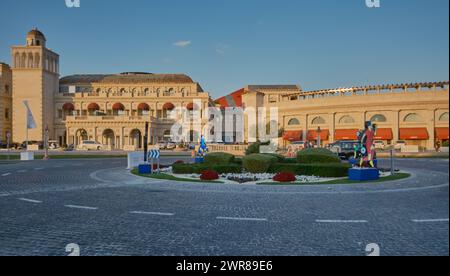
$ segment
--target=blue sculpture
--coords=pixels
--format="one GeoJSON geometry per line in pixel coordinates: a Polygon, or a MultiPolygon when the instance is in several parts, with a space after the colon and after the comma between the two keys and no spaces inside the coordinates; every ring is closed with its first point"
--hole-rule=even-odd
{"type": "Polygon", "coordinates": [[[209,150],[206,144],[206,142],[204,137],[202,134],[200,141],[200,146],[198,152],[197,152],[195,161],[197,164],[200,163],[204,163],[204,159],[206,155],[209,150]]]}

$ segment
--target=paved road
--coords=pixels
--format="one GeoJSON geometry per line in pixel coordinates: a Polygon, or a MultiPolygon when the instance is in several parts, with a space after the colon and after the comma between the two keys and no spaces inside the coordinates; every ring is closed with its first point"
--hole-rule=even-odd
{"type": "MultiPolygon", "coordinates": [[[[125,173],[126,160],[120,159],[96,160],[70,160],[36,161],[32,163],[20,163],[0,164],[0,255],[66,255],[65,246],[72,243],[78,244],[82,255],[309,255],[366,255],[366,246],[374,242],[379,246],[381,255],[449,255],[449,217],[448,160],[426,159],[407,159],[398,161],[397,166],[414,174],[414,178],[387,184],[344,186],[285,186],[281,187],[213,184],[175,183],[138,178],[125,173]]],[[[381,160],[381,166],[387,166],[387,160],[381,160]]],[[[166,163],[175,161],[167,158],[166,163]]]]}

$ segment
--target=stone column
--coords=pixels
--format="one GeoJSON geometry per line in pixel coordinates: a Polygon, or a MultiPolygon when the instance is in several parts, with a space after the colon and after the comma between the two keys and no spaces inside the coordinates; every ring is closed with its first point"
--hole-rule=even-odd
{"type": "Polygon", "coordinates": [[[426,119],[427,121],[427,128],[429,135],[429,139],[426,144],[427,150],[433,150],[435,146],[435,125],[436,121],[435,114],[435,110],[431,110],[427,111],[426,119]]]}
{"type": "Polygon", "coordinates": [[[336,113],[332,113],[330,117],[330,132],[329,143],[333,143],[335,142],[335,138],[336,122],[336,113]]]}
{"type": "Polygon", "coordinates": [[[393,135],[393,139],[392,143],[395,145],[400,138],[399,139],[400,125],[400,112],[399,110],[395,110],[391,112],[393,113],[392,120],[393,120],[392,124],[393,128],[392,127],[393,135]]]}

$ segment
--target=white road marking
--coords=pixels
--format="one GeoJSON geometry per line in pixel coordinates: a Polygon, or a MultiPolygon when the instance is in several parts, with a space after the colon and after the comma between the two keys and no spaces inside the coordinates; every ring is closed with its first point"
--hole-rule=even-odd
{"type": "Polygon", "coordinates": [[[44,168],[36,168],[33,170],[44,170],[44,168]]]}
{"type": "Polygon", "coordinates": [[[368,223],[368,221],[366,220],[316,220],[316,223],[368,223]]]}
{"type": "Polygon", "coordinates": [[[18,198],[18,200],[31,203],[34,203],[39,204],[44,202],[36,200],[24,198],[18,198]]]}
{"type": "Polygon", "coordinates": [[[28,171],[26,170],[21,170],[17,171],[17,173],[26,173],[28,171]]]}
{"type": "Polygon", "coordinates": [[[72,205],[65,205],[65,207],[69,208],[78,209],[92,210],[96,210],[99,208],[95,207],[82,206],[72,205]]]}
{"type": "Polygon", "coordinates": [[[9,194],[0,194],[0,197],[5,197],[9,196],[9,194]]]}
{"type": "Polygon", "coordinates": [[[153,212],[136,211],[135,211],[129,212],[132,214],[136,214],[149,215],[166,216],[172,216],[176,215],[173,213],[169,213],[153,212]]]}
{"type": "Polygon", "coordinates": [[[418,223],[426,223],[441,222],[449,222],[449,219],[424,219],[420,220],[412,220],[413,222],[418,223]]]}
{"type": "Polygon", "coordinates": [[[11,175],[11,173],[6,173],[2,174],[2,177],[5,177],[11,175]]]}
{"type": "Polygon", "coordinates": [[[220,220],[228,220],[245,221],[269,221],[265,218],[252,218],[236,217],[218,217],[215,219],[220,220]]]}

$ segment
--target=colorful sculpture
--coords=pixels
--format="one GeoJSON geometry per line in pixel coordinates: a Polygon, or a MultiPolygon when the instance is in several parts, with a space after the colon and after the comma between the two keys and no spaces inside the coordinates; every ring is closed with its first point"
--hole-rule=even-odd
{"type": "Polygon", "coordinates": [[[364,131],[358,132],[358,141],[360,142],[355,145],[355,160],[359,160],[359,166],[362,167],[368,166],[367,167],[375,168],[376,151],[375,150],[374,140],[376,132],[376,125],[369,121],[365,123],[365,127],[364,131]]]}
{"type": "Polygon", "coordinates": [[[200,146],[198,151],[196,155],[196,163],[202,163],[204,162],[204,158],[209,150],[206,144],[206,142],[204,137],[202,134],[200,141],[200,146]]]}

